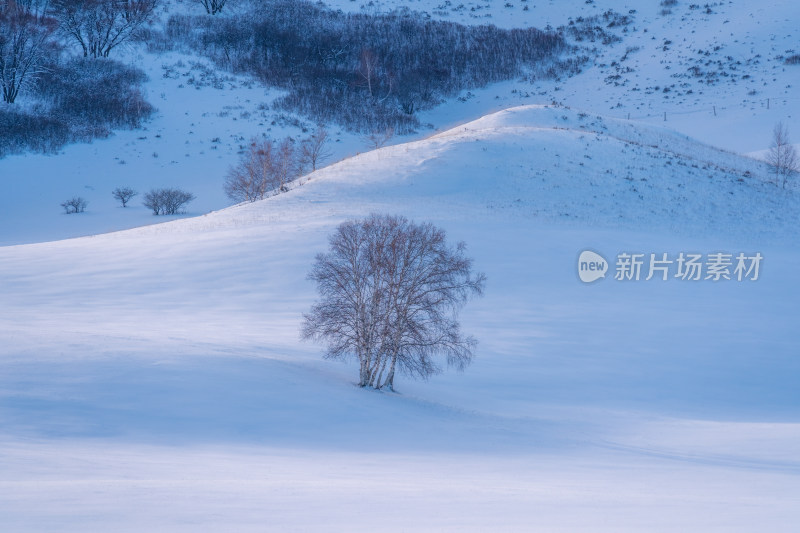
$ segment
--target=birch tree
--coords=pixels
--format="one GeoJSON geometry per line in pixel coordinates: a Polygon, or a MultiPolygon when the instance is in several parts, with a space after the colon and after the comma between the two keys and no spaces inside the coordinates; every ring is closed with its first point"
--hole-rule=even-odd
{"type": "Polygon", "coordinates": [[[800,171],[800,160],[794,147],[790,141],[788,128],[780,122],[774,127],[772,144],[767,154],[767,161],[772,167],[775,174],[775,184],[781,184],[784,189],[790,177],[800,171]]]}
{"type": "Polygon", "coordinates": [[[302,174],[304,163],[302,155],[296,150],[293,141],[287,137],[277,143],[273,140],[253,138],[248,148],[237,165],[230,168],[224,182],[224,189],[227,196],[235,202],[253,202],[288,190],[287,184],[302,174]]]}
{"type": "Polygon", "coordinates": [[[301,149],[302,158],[311,165],[311,170],[314,171],[317,169],[317,165],[331,156],[331,152],[327,147],[329,136],[327,129],[320,124],[315,131],[306,139],[302,142],[301,149]]]}
{"type": "Polygon", "coordinates": [[[269,141],[260,141],[254,138],[239,163],[229,169],[224,185],[224,189],[228,197],[235,202],[252,202],[265,198],[269,192],[278,186],[272,181],[274,162],[273,143],[269,141]]]}
{"type": "Polygon", "coordinates": [[[467,257],[465,244],[447,245],[445,232],[429,223],[416,224],[401,216],[372,215],[365,220],[344,222],[331,236],[329,252],[318,255],[308,278],[316,283],[320,298],[305,316],[302,331],[303,338],[327,343],[326,358],[339,359],[355,356],[359,363],[359,386],[393,390],[396,372],[423,379],[442,370],[441,359],[448,366],[463,370],[474,358],[475,339],[461,332],[457,314],[471,296],[482,294],[486,276],[472,271],[472,260],[467,257]]]}

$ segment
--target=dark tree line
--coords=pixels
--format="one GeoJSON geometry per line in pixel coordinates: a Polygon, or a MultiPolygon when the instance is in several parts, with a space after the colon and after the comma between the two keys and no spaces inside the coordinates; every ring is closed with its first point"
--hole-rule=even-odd
{"type": "Polygon", "coordinates": [[[419,126],[416,111],[430,108],[459,91],[518,76],[527,68],[551,58],[567,45],[558,33],[529,29],[504,30],[491,26],[466,26],[450,22],[429,20],[419,13],[400,10],[387,14],[344,13],[305,1],[267,0],[250,13],[226,18],[177,15],[169,18],[166,40],[187,45],[212,58],[219,64],[234,71],[255,75],[266,84],[287,89],[289,93],[275,103],[278,108],[297,111],[319,122],[336,121],[355,131],[368,132],[392,128],[399,133],[407,132],[419,126]]]}
{"type": "Polygon", "coordinates": [[[29,150],[52,151],[69,142],[107,136],[114,127],[138,127],[154,110],[145,100],[139,87],[147,79],[142,72],[105,58],[150,20],[158,0],[0,0],[0,88],[5,106],[0,107],[0,157],[10,153],[29,150]],[[63,52],[60,37],[81,47],[86,60],[71,58],[63,52]],[[14,105],[21,93],[30,100],[23,110],[14,105]]]}
{"type": "Polygon", "coordinates": [[[49,16],[48,0],[0,0],[0,85],[3,102],[13,104],[22,89],[32,84],[43,71],[43,62],[54,53],[55,45],[51,39],[57,27],[57,22],[49,16]]]}
{"type": "Polygon", "coordinates": [[[49,152],[60,148],[67,143],[108,136],[113,128],[136,128],[155,111],[145,99],[140,88],[146,77],[142,71],[109,59],[99,60],[86,60],[82,58],[74,58],[67,61],[53,59],[43,64],[43,70],[39,75],[38,83],[30,90],[38,105],[24,110],[17,109],[13,106],[0,106],[0,157],[7,154],[31,150],[49,152]]]}
{"type": "Polygon", "coordinates": [[[59,60],[60,52],[56,37],[61,36],[81,47],[84,57],[108,57],[112,50],[127,40],[139,29],[149,21],[159,0],[0,0],[0,86],[4,103],[14,103],[21,90],[36,81],[38,75],[46,70],[45,63],[59,60]]]}

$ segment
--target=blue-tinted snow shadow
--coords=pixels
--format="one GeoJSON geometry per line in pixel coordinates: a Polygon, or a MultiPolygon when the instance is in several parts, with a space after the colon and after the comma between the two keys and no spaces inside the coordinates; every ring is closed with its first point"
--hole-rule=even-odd
{"type": "Polygon", "coordinates": [[[347,379],[353,367],[342,365],[292,363],[267,358],[204,356],[159,363],[152,359],[133,356],[59,362],[17,361],[3,363],[4,386],[0,400],[0,417],[4,434],[42,438],[110,438],[164,444],[238,443],[297,448],[317,448],[359,451],[413,451],[478,452],[491,449],[528,450],[565,445],[564,430],[554,431],[554,423],[543,420],[523,429],[511,421],[393,393],[386,393],[359,388],[347,379]]]}

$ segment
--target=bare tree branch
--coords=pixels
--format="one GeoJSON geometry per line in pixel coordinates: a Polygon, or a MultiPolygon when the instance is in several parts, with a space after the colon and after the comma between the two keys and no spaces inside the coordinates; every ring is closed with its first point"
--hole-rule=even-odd
{"type": "Polygon", "coordinates": [[[71,38],[81,47],[84,57],[108,57],[111,51],[131,37],[136,31],[150,20],[158,4],[158,0],[53,0],[53,10],[64,35],[71,38]]]}
{"type": "Polygon", "coordinates": [[[208,14],[213,15],[220,13],[226,4],[228,0],[194,0],[203,6],[208,14]]]}

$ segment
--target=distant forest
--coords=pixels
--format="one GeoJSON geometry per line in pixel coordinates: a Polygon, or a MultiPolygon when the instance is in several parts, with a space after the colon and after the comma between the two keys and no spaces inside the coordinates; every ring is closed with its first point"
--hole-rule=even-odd
{"type": "Polygon", "coordinates": [[[2,95],[0,106],[0,156],[31,150],[47,152],[57,150],[67,143],[108,136],[113,128],[136,128],[152,114],[154,108],[144,100],[140,87],[147,77],[141,71],[108,58],[110,54],[150,21],[159,0],[133,0],[122,2],[79,0],[0,0],[0,91],[2,95]],[[17,102],[20,94],[25,104],[17,102]]]}
{"type": "Polygon", "coordinates": [[[162,49],[183,46],[212,59],[221,67],[254,76],[266,85],[284,89],[289,92],[274,103],[276,109],[297,112],[317,122],[336,122],[353,131],[371,132],[392,128],[398,133],[407,133],[420,126],[416,113],[434,106],[464,90],[523,75],[527,69],[551,61],[568,46],[559,32],[534,29],[503,30],[491,25],[467,26],[445,21],[432,20],[417,12],[400,10],[384,14],[344,13],[304,1],[268,0],[249,13],[228,17],[173,15],[160,39],[151,39],[152,47],[162,49]]]}
{"type": "Polygon", "coordinates": [[[71,142],[87,141],[108,136],[113,128],[137,128],[153,111],[153,107],[145,100],[138,86],[146,80],[145,74],[139,70],[110,59],[86,60],[82,58],[74,58],[63,61],[53,61],[45,65],[35,84],[30,90],[37,99],[36,105],[23,109],[10,105],[0,105],[0,156],[31,150],[46,152],[52,152],[71,142]]]}
{"type": "Polygon", "coordinates": [[[226,1],[197,1],[197,15],[172,14],[163,26],[152,25],[160,11],[160,0],[0,0],[0,87],[4,104],[0,106],[0,156],[30,150],[55,151],[67,143],[106,136],[115,128],[136,128],[155,111],[142,95],[145,73],[109,58],[127,42],[146,43],[150,52],[179,50],[208,57],[222,69],[254,77],[265,85],[287,91],[272,104],[277,112],[291,111],[318,123],[337,124],[355,132],[377,135],[409,133],[420,128],[419,111],[430,109],[465,90],[512,78],[557,78],[575,74],[590,57],[592,43],[607,45],[620,39],[607,29],[628,26],[630,19],[610,11],[596,17],[575,20],[557,29],[500,29],[492,25],[470,26],[430,18],[425,14],[401,8],[388,13],[346,13],[303,0],[268,0],[248,3],[250,7],[236,13],[220,12],[226,1]],[[15,104],[21,93],[25,105],[15,104]]]}

